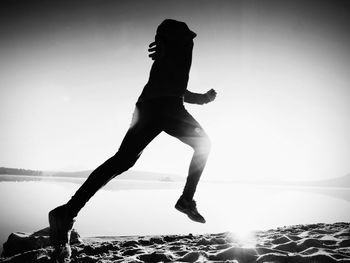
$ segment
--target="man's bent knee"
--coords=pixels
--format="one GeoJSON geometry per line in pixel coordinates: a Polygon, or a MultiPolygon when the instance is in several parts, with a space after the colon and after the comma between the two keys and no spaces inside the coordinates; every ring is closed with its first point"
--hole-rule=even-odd
{"type": "Polygon", "coordinates": [[[195,144],[194,144],[193,148],[195,152],[204,155],[209,155],[211,148],[211,142],[208,136],[204,136],[197,139],[195,144]]]}

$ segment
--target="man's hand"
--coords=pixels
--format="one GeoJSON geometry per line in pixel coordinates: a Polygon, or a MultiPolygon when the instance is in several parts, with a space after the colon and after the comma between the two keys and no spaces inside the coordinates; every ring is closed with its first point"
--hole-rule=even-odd
{"type": "Polygon", "coordinates": [[[217,93],[214,89],[210,89],[209,91],[205,93],[206,98],[207,96],[208,101],[207,103],[214,101],[216,97],[217,93]]]}
{"type": "Polygon", "coordinates": [[[148,52],[150,52],[150,54],[148,56],[153,60],[157,60],[163,57],[164,55],[164,49],[162,43],[161,45],[161,41],[156,41],[151,43],[150,42],[148,52]]]}

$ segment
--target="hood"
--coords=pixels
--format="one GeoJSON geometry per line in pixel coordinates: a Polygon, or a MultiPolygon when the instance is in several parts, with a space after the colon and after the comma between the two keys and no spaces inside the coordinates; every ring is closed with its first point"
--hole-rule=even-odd
{"type": "Polygon", "coordinates": [[[156,34],[161,37],[163,37],[167,39],[193,39],[196,37],[196,33],[190,30],[186,23],[179,21],[178,21],[171,19],[166,19],[158,26],[156,34]]]}

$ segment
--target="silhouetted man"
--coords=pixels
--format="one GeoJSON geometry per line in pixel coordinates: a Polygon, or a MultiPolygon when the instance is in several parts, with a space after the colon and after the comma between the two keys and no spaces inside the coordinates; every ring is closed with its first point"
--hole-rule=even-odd
{"type": "Polygon", "coordinates": [[[150,73],[149,79],[137,101],[131,125],[124,138],[117,153],[92,172],[88,178],[67,203],[50,211],[49,217],[51,241],[57,252],[70,254],[69,239],[74,220],[78,213],[90,198],[111,179],[127,170],[133,166],[146,146],[158,135],[163,131],[193,148],[194,152],[190,165],[187,180],[182,194],[174,208],[184,213],[193,221],[205,223],[203,216],[197,211],[196,204],[193,198],[199,180],[206,163],[210,148],[210,142],[208,136],[198,122],[184,109],[184,102],[196,104],[203,104],[213,101],[217,95],[213,89],[203,94],[193,93],[187,90],[187,86],[192,59],[193,40],[196,36],[185,23],[173,20],[167,19],[158,26],[154,42],[150,44],[149,55],[154,61],[150,73]]]}

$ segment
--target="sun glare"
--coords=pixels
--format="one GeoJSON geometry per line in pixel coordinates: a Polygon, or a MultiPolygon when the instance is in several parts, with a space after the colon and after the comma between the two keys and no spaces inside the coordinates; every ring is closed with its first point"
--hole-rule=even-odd
{"type": "Polygon", "coordinates": [[[235,231],[230,232],[230,236],[231,242],[236,243],[241,247],[248,248],[253,248],[257,245],[256,236],[255,232],[248,227],[241,225],[239,229],[233,230],[235,231]]]}

